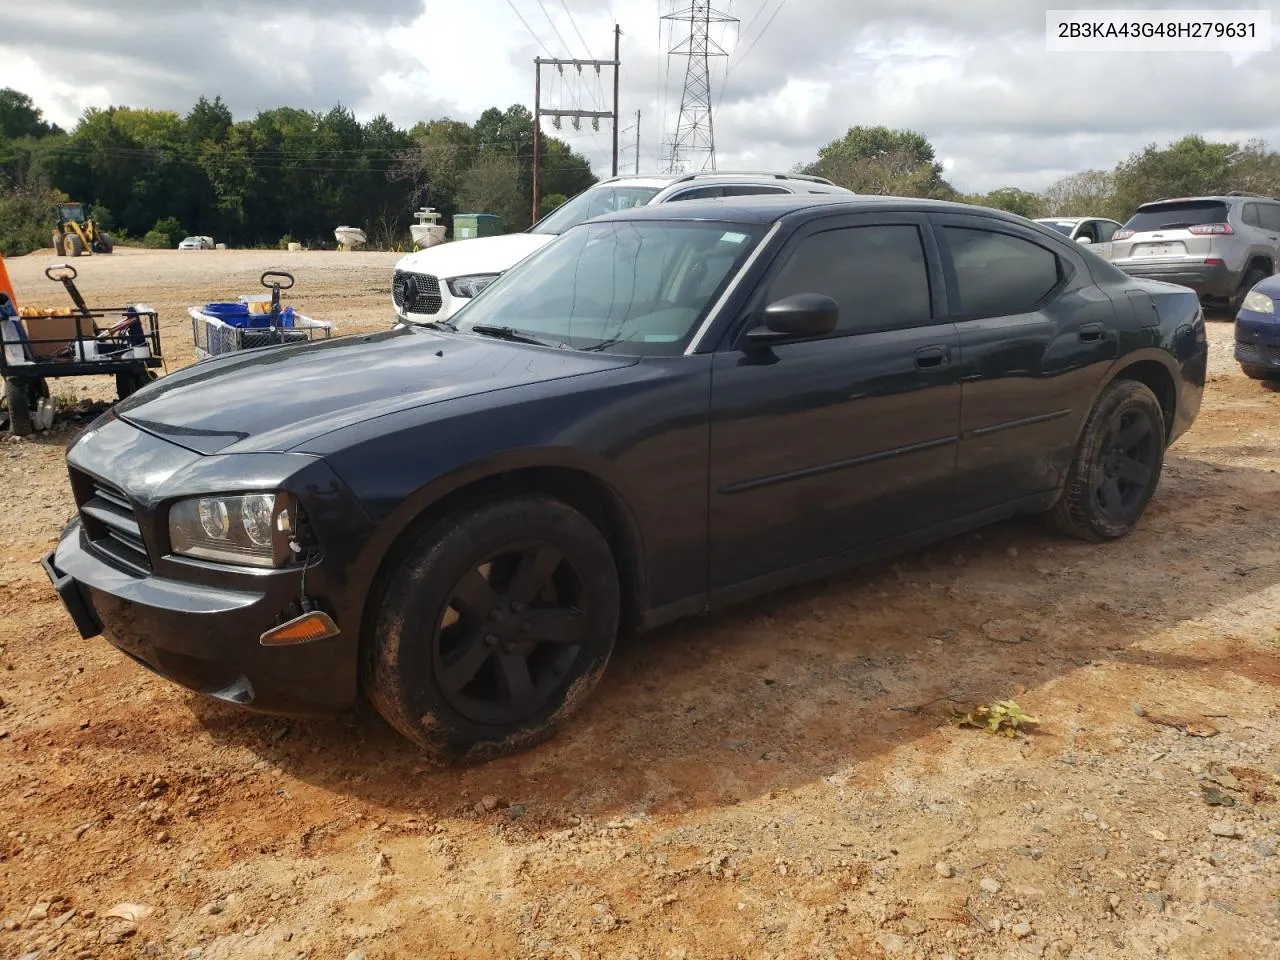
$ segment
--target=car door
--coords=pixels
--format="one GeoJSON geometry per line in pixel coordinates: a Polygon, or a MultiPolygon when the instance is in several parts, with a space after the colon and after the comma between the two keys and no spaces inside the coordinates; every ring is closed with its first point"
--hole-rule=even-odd
{"type": "Polygon", "coordinates": [[[1103,219],[1093,220],[1097,234],[1097,242],[1090,248],[1104,259],[1111,260],[1113,236],[1121,225],[1115,221],[1103,219]]]}
{"type": "Polygon", "coordinates": [[[727,589],[942,522],[949,514],[957,443],[960,391],[955,369],[957,337],[954,326],[942,317],[940,260],[924,214],[843,215],[811,222],[788,240],[749,298],[738,327],[719,345],[712,366],[710,446],[710,575],[713,588],[727,589]],[[733,337],[757,324],[766,304],[799,292],[831,295],[841,308],[837,329],[829,335],[757,348],[739,346],[733,337]]]}
{"type": "Polygon", "coordinates": [[[933,215],[947,281],[949,317],[956,325],[960,345],[961,429],[955,491],[957,509],[968,516],[1057,489],[1073,454],[1075,439],[1108,366],[1119,353],[1112,300],[1095,285],[1087,267],[1076,251],[1011,222],[985,216],[933,215]]]}
{"type": "Polygon", "coordinates": [[[1273,263],[1280,264],[1280,205],[1265,202],[1258,204],[1258,211],[1259,225],[1270,248],[1273,263]]]}

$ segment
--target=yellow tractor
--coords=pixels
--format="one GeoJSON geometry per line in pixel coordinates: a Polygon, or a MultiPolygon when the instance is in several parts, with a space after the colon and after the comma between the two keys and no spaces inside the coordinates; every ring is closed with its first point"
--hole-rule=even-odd
{"type": "Polygon", "coordinates": [[[90,254],[95,253],[110,254],[114,248],[109,234],[99,230],[95,222],[88,217],[83,203],[67,203],[56,205],[54,209],[56,228],[53,233],[53,243],[58,257],[78,257],[83,253],[90,254]]]}

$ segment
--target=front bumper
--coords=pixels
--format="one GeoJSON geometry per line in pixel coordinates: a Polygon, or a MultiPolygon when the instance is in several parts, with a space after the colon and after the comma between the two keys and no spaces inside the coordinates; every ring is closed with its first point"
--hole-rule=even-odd
{"type": "Polygon", "coordinates": [[[1113,260],[1112,264],[1130,276],[1163,281],[1189,287],[1202,297],[1227,298],[1233,295],[1239,286],[1240,278],[1224,264],[1206,264],[1201,261],[1179,259],[1175,260],[1113,260]]]}
{"type": "Polygon", "coordinates": [[[1242,310],[1237,315],[1235,326],[1235,358],[1242,366],[1267,369],[1280,369],[1280,318],[1274,315],[1242,310]]]}
{"type": "Polygon", "coordinates": [[[56,549],[42,559],[45,571],[82,637],[102,634],[111,644],[148,669],[205,696],[266,712],[314,714],[336,712],[354,705],[356,691],[354,638],[343,634],[328,639],[286,647],[265,647],[258,641],[262,633],[277,624],[300,595],[300,570],[282,570],[252,577],[253,587],[243,590],[127,573],[101,556],[88,540],[78,518],[65,528],[56,549]]]}

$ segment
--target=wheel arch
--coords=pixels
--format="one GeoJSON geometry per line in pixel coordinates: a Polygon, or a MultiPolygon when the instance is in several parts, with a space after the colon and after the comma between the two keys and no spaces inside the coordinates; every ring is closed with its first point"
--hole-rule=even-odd
{"type": "Polygon", "coordinates": [[[629,504],[612,483],[584,466],[550,463],[518,463],[452,481],[445,479],[420,492],[405,512],[398,511],[384,522],[384,535],[376,540],[386,545],[369,563],[376,565],[367,585],[360,625],[360,646],[367,650],[391,572],[401,562],[421,534],[439,519],[470,504],[497,497],[539,493],[563,501],[590,519],[608,542],[618,565],[622,602],[619,621],[623,631],[637,631],[647,607],[647,569],[640,526],[629,504]]]}
{"type": "Polygon", "coordinates": [[[1245,268],[1244,275],[1246,275],[1253,269],[1262,269],[1269,277],[1275,273],[1275,267],[1274,258],[1268,255],[1255,252],[1251,257],[1245,268]]]}
{"type": "Polygon", "coordinates": [[[1158,359],[1148,358],[1137,360],[1121,367],[1108,380],[1104,388],[1114,382],[1123,379],[1136,381],[1144,384],[1151,390],[1160,404],[1164,416],[1166,443],[1173,432],[1176,416],[1178,397],[1177,381],[1165,363],[1158,359]]]}

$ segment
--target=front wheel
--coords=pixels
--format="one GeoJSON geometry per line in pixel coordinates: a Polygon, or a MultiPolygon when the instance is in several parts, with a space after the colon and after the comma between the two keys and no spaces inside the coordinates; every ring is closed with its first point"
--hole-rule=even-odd
{"type": "Polygon", "coordinates": [[[458,510],[435,523],[412,545],[384,588],[372,641],[366,652],[364,686],[377,709],[397,730],[440,758],[485,759],[521,749],[543,740],[580,706],[599,679],[611,655],[618,627],[620,589],[615,561],[606,538],[585,516],[559,500],[533,494],[486,501],[458,510]]]}
{"type": "Polygon", "coordinates": [[[1242,365],[1242,371],[1246,377],[1256,380],[1271,380],[1280,379],[1280,371],[1273,368],[1268,368],[1242,365]]]}
{"type": "Polygon", "coordinates": [[[1082,432],[1061,498],[1046,516],[1056,530],[1082,539],[1100,541],[1117,538],[1130,532],[1142,515],[1157,486],[1162,471],[1166,432],[1163,410],[1152,391],[1140,382],[1118,379],[1103,392],[1082,432]]]}

